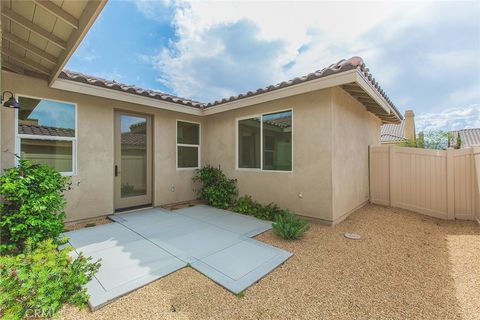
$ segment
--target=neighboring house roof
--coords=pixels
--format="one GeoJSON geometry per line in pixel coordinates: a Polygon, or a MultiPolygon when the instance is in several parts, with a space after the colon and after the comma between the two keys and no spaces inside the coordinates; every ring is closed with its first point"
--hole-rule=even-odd
{"type": "Polygon", "coordinates": [[[18,134],[35,135],[52,136],[71,137],[75,137],[75,130],[67,128],[58,128],[47,126],[27,124],[18,124],[18,134]]]}
{"type": "MultiPolygon", "coordinates": [[[[36,125],[28,124],[18,124],[18,133],[28,135],[52,136],[65,137],[75,137],[75,133],[74,129],[62,128],[57,128],[49,126],[36,125]]],[[[145,145],[146,138],[145,134],[139,133],[132,133],[128,132],[121,134],[121,138],[122,144],[127,145],[145,145]]]]}
{"type": "Polygon", "coordinates": [[[385,124],[381,126],[381,135],[380,139],[382,143],[389,143],[405,141],[407,140],[405,133],[405,120],[402,120],[401,123],[397,124],[385,124]]]}
{"type": "Polygon", "coordinates": [[[366,106],[368,111],[371,111],[381,118],[384,123],[395,123],[399,121],[403,118],[399,111],[366,67],[363,61],[360,57],[353,57],[347,60],[342,60],[327,67],[304,76],[296,78],[263,88],[208,103],[204,103],[167,94],[164,92],[140,88],[133,85],[129,85],[76,72],[65,70],[59,75],[60,79],[68,80],[87,84],[151,98],[183,105],[200,109],[204,109],[255,96],[300,84],[337,74],[353,70],[357,70],[360,75],[388,106],[390,110],[389,112],[384,110],[367,94],[355,82],[342,84],[341,87],[356,99],[366,106]]]}
{"type": "MultiPolygon", "coordinates": [[[[460,139],[460,144],[459,148],[466,148],[471,147],[475,145],[480,145],[480,128],[471,128],[469,129],[464,129],[456,131],[452,131],[452,132],[455,137],[459,135],[460,139]]],[[[450,145],[453,146],[457,143],[455,141],[450,145]]],[[[453,140],[456,140],[456,138],[454,139],[453,140]]]]}
{"type": "Polygon", "coordinates": [[[124,145],[134,145],[145,146],[146,144],[146,134],[134,133],[126,132],[128,133],[122,133],[121,136],[121,143],[124,145]]]}

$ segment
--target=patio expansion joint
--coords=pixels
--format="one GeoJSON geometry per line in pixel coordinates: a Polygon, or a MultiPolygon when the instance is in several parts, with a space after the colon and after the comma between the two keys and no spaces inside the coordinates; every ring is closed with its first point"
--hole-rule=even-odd
{"type": "MultiPolygon", "coordinates": [[[[250,238],[223,228],[214,225],[198,219],[187,217],[189,216],[181,215],[192,220],[197,221],[203,222],[220,229],[231,232],[239,236],[238,241],[216,251],[208,254],[200,258],[197,258],[193,256],[181,257],[160,246],[138,232],[119,221],[115,221],[114,223],[118,223],[151,243],[156,246],[178,259],[188,264],[192,264],[198,261],[202,261],[202,259],[206,258],[212,255],[225,250],[237,244],[250,238]]],[[[122,218],[123,221],[128,221],[126,220],[122,218]]]]}
{"type": "MultiPolygon", "coordinates": [[[[180,213],[175,213],[181,215],[184,217],[197,221],[208,224],[215,227],[223,230],[226,231],[234,233],[244,237],[251,238],[255,236],[259,235],[271,229],[271,224],[268,229],[264,230],[262,229],[265,229],[263,227],[259,227],[245,234],[240,234],[223,227],[217,225],[209,222],[210,220],[205,221],[201,219],[192,217],[183,213],[179,212],[180,213]],[[264,231],[258,233],[257,234],[258,230],[262,230],[264,231]]],[[[258,219],[245,214],[237,213],[235,213],[241,215],[251,220],[259,220],[263,222],[267,221],[271,223],[271,221],[258,219]]],[[[234,216],[234,214],[232,213],[228,213],[227,211],[227,215],[231,215],[234,216]]],[[[224,210],[222,209],[222,211],[226,211],[224,210]]]]}
{"type": "MultiPolygon", "coordinates": [[[[155,243],[138,232],[124,224],[118,221],[113,222],[116,223],[117,223],[128,229],[138,235],[142,238],[151,243],[155,246],[159,248],[167,253],[172,256],[185,263],[191,263],[189,264],[193,263],[186,260],[185,260],[174,254],[168,250],[155,243]]],[[[126,220],[122,218],[123,221],[128,221],[126,220]]],[[[194,260],[199,260],[197,259],[193,257],[194,260]]]]}
{"type": "MultiPolygon", "coordinates": [[[[168,259],[175,268],[171,270],[165,266],[147,275],[139,275],[137,271],[133,272],[120,283],[107,274],[95,275],[89,288],[96,296],[89,301],[91,309],[94,310],[133,290],[141,287],[157,279],[186,267],[190,267],[231,292],[237,293],[251,286],[290,258],[291,254],[258,240],[251,238],[271,228],[267,222],[259,221],[255,224],[246,220],[259,220],[246,215],[241,215],[245,220],[236,217],[236,213],[218,214],[226,219],[218,222],[215,218],[211,219],[206,214],[196,217],[170,211],[173,216],[158,219],[150,213],[146,213],[145,218],[131,219],[130,215],[109,217],[114,221],[108,231],[101,228],[95,229],[101,236],[97,236],[88,241],[80,241],[81,246],[90,245],[89,250],[98,248],[95,244],[97,240],[106,242],[97,250],[99,258],[103,258],[106,249],[117,236],[123,241],[118,244],[122,247],[134,241],[139,241],[144,244],[133,245],[130,250],[137,250],[147,247],[168,259]],[[156,224],[146,228],[142,228],[143,224],[161,221],[173,221],[178,219],[177,223],[159,228],[156,224]],[[274,252],[267,255],[263,254],[256,246],[271,248],[274,252]],[[171,227],[188,225],[189,228],[182,227],[178,232],[171,227]],[[191,236],[183,238],[185,232],[191,236]],[[170,235],[175,237],[169,243],[170,235]],[[191,248],[191,243],[197,244],[191,248]],[[249,262],[243,263],[244,258],[249,262]],[[175,216],[179,217],[171,220],[175,216]],[[200,232],[195,232],[199,228],[200,232]]],[[[114,255],[106,255],[106,262],[112,263],[114,255]]],[[[85,233],[79,233],[77,237],[85,237],[85,233]]],[[[74,254],[78,254],[79,250],[74,247],[74,254]]],[[[148,255],[143,258],[149,260],[148,255]]]]}

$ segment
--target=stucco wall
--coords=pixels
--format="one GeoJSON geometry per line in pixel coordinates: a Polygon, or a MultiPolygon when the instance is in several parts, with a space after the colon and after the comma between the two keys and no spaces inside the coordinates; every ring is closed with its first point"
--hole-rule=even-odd
{"type": "Polygon", "coordinates": [[[330,89],[326,89],[307,94],[299,95],[212,115],[207,117],[204,135],[207,142],[204,150],[205,162],[215,166],[220,165],[225,173],[229,176],[238,179],[239,194],[250,194],[259,202],[266,203],[274,202],[299,214],[320,219],[331,220],[332,204],[331,173],[331,116],[330,89]],[[268,112],[281,111],[287,109],[293,109],[293,172],[274,172],[243,169],[235,169],[236,137],[236,119],[240,117],[252,116],[268,112]],[[299,193],[303,194],[303,199],[299,197],[299,193]]]}
{"type": "MultiPolygon", "coordinates": [[[[113,136],[114,110],[118,109],[149,114],[153,117],[154,143],[153,168],[155,175],[153,190],[153,197],[154,205],[158,205],[194,199],[193,186],[191,180],[192,170],[176,171],[176,119],[202,122],[202,118],[194,116],[101,98],[48,88],[45,81],[19,75],[8,72],[3,72],[3,90],[9,90],[17,94],[22,94],[42,98],[60,100],[77,104],[77,175],[72,177],[73,190],[66,192],[67,206],[67,221],[75,220],[113,213],[113,185],[114,141],[113,136]],[[175,186],[175,192],[171,191],[171,186],[175,186]]],[[[2,108],[2,128],[1,137],[3,148],[9,150],[3,153],[2,162],[2,168],[13,166],[15,146],[14,110],[2,108]]]]}
{"type": "MultiPolygon", "coordinates": [[[[102,98],[48,88],[44,81],[3,71],[3,89],[12,91],[17,94],[76,103],[78,116],[77,175],[72,178],[73,190],[67,192],[67,217],[69,221],[109,214],[114,211],[113,192],[114,141],[113,137],[114,113],[116,109],[149,114],[153,117],[153,170],[154,174],[153,199],[154,205],[179,202],[194,199],[192,176],[193,170],[176,170],[176,119],[201,122],[201,142],[202,164],[220,165],[227,175],[237,179],[240,195],[249,194],[262,203],[274,202],[301,215],[328,221],[336,220],[368,200],[368,145],[379,144],[380,121],[365,110],[363,106],[339,88],[331,88],[202,117],[184,114],[102,98]],[[236,169],[236,118],[251,116],[288,109],[293,109],[293,172],[276,172],[242,169],[236,169]]],[[[1,141],[4,151],[1,164],[4,168],[14,165],[15,138],[14,110],[2,107],[2,124],[1,141]]]]}
{"type": "Polygon", "coordinates": [[[380,145],[380,131],[381,121],[372,114],[366,111],[365,107],[340,88],[333,88],[332,93],[334,130],[333,131],[333,218],[334,222],[340,220],[346,215],[366,202],[369,198],[369,186],[368,149],[369,145],[380,145]]]}

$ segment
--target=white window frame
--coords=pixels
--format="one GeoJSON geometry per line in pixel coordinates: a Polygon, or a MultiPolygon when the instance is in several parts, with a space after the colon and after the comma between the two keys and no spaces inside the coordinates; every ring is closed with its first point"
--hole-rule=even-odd
{"type": "Polygon", "coordinates": [[[239,171],[269,172],[278,173],[292,173],[294,169],[294,134],[293,125],[294,113],[293,108],[288,108],[279,110],[246,116],[236,118],[235,123],[235,169],[239,171]],[[263,116],[266,115],[278,113],[282,112],[291,112],[292,123],[291,127],[292,145],[292,165],[291,170],[267,170],[263,169],[264,164],[263,161],[263,156],[264,152],[263,147],[263,116]],[[239,165],[239,121],[253,118],[260,118],[260,168],[240,168],[239,165]]]}
{"type": "MultiPolygon", "coordinates": [[[[74,106],[75,126],[75,137],[50,136],[19,134],[18,130],[18,126],[19,122],[18,115],[19,109],[15,109],[15,154],[21,157],[21,139],[45,140],[54,141],[72,141],[72,172],[59,172],[63,176],[77,176],[77,147],[78,127],[77,104],[72,102],[47,98],[44,98],[17,93],[15,96],[18,102],[20,97],[35,99],[44,100],[69,104],[74,106]]],[[[19,162],[19,158],[15,156],[15,165],[18,166],[19,162]]]]}
{"type": "Polygon", "coordinates": [[[175,127],[175,131],[176,153],[176,171],[193,170],[200,169],[201,165],[201,146],[202,132],[201,123],[197,122],[179,119],[176,119],[175,127]],[[198,145],[194,144],[188,144],[178,143],[178,123],[180,122],[189,123],[198,125],[199,135],[199,143],[198,145]],[[178,148],[181,147],[196,147],[198,150],[197,155],[198,153],[197,166],[195,167],[178,167],[178,148]]]}

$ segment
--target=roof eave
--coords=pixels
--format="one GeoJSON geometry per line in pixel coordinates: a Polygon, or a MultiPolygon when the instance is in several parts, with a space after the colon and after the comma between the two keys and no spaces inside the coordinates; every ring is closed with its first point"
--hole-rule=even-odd
{"type": "Polygon", "coordinates": [[[114,90],[107,88],[70,80],[62,79],[56,79],[53,83],[51,87],[56,89],[73,92],[115,100],[138,104],[146,106],[194,115],[202,115],[202,109],[183,105],[178,103],[169,102],[125,92],[114,90]]]}
{"type": "Polygon", "coordinates": [[[56,81],[59,75],[68,61],[82,41],[99,15],[102,11],[106,4],[108,0],[90,0],[84,10],[83,13],[78,22],[78,27],[70,37],[66,45],[66,49],[59,58],[56,66],[49,79],[49,86],[52,87],[54,82],[56,81]]]}
{"type": "Polygon", "coordinates": [[[356,81],[356,69],[334,74],[313,80],[308,81],[271,91],[232,101],[227,102],[213,106],[204,109],[204,114],[207,115],[219,113],[252,105],[297,95],[327,88],[338,86],[356,81]]]}
{"type": "Polygon", "coordinates": [[[170,102],[138,95],[126,92],[121,92],[107,88],[85,83],[59,78],[51,85],[52,88],[107,98],[115,100],[140,104],[157,108],[202,116],[224,112],[257,104],[288,97],[333,87],[355,84],[376,104],[375,111],[370,110],[364,102],[359,102],[366,106],[368,111],[373,113],[385,123],[399,123],[403,117],[394,109],[393,109],[383,97],[363,75],[359,69],[354,69],[308,81],[244,98],[223,103],[203,109],[170,102]]]}

